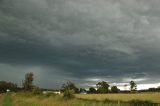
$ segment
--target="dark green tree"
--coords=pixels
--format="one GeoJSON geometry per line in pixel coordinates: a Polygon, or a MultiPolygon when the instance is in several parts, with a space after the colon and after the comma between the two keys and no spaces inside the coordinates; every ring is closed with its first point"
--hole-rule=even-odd
{"type": "Polygon", "coordinates": [[[130,81],[130,90],[133,91],[137,89],[137,85],[134,81],[130,81]]]}
{"type": "Polygon", "coordinates": [[[109,84],[107,82],[103,81],[101,82],[100,82],[96,84],[97,88],[97,92],[100,93],[108,93],[109,91],[109,84]]]}
{"type": "Polygon", "coordinates": [[[121,90],[116,87],[118,86],[112,86],[111,88],[111,92],[113,93],[117,93],[121,90]]]}
{"type": "Polygon", "coordinates": [[[94,94],[92,93],[97,93],[96,89],[94,87],[90,87],[88,93],[94,94]]]}
{"type": "Polygon", "coordinates": [[[26,90],[32,90],[34,86],[33,83],[34,78],[34,74],[31,72],[26,74],[25,75],[25,79],[26,80],[22,81],[23,88],[26,90]]]}
{"type": "Polygon", "coordinates": [[[82,88],[80,88],[79,92],[86,92],[86,89],[82,88]]]}

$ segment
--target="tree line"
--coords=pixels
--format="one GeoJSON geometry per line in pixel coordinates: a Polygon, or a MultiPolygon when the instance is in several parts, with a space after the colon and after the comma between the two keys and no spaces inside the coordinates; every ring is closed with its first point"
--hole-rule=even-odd
{"type": "MultiPolygon", "coordinates": [[[[69,90],[75,93],[79,93],[84,92],[92,94],[95,93],[105,94],[106,93],[119,93],[120,91],[120,89],[116,86],[111,86],[111,89],[109,89],[110,85],[105,81],[100,81],[102,82],[98,82],[96,85],[96,89],[95,87],[91,87],[87,90],[83,88],[78,89],[75,85],[75,84],[71,82],[67,82],[66,84],[63,84],[62,89],[65,90],[69,90]]],[[[137,84],[133,81],[132,81],[128,84],[130,84],[130,91],[136,91],[137,87],[137,84]]]]}
{"type": "MultiPolygon", "coordinates": [[[[111,86],[105,81],[100,81],[102,82],[98,82],[95,86],[97,87],[91,87],[87,90],[83,88],[80,88],[76,87],[76,85],[72,82],[68,82],[62,85],[61,90],[62,93],[63,91],[66,95],[70,93],[68,92],[77,93],[91,93],[89,94],[95,93],[99,93],[103,94],[108,93],[117,93],[121,92],[119,88],[116,86],[111,86]]],[[[25,76],[24,80],[22,80],[22,87],[18,87],[17,84],[16,84],[9,82],[4,81],[0,81],[0,93],[6,92],[7,88],[8,89],[12,91],[16,91],[14,92],[21,90],[29,91],[33,91],[37,93],[39,93],[41,89],[33,84],[34,79],[34,75],[31,71],[30,73],[26,73],[25,76]]],[[[137,85],[134,81],[130,81],[129,83],[130,87],[130,92],[133,92],[137,90],[137,85]]],[[[147,91],[160,91],[160,88],[149,88],[148,90],[144,90],[147,91]]]]}

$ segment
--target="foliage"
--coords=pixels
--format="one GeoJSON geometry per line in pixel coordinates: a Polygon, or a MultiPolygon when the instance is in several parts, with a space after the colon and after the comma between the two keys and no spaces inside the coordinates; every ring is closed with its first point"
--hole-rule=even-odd
{"type": "Polygon", "coordinates": [[[82,88],[80,88],[79,92],[86,92],[86,89],[82,88]]]}
{"type": "Polygon", "coordinates": [[[77,87],[76,87],[74,83],[70,82],[66,82],[68,83],[62,85],[63,92],[64,92],[63,96],[65,99],[69,99],[74,98],[74,93],[78,93],[79,91],[77,87]]]}
{"type": "Polygon", "coordinates": [[[71,90],[75,93],[79,93],[79,89],[75,86],[75,84],[71,82],[67,82],[67,83],[62,85],[62,87],[63,91],[70,90],[71,90]]]}
{"type": "Polygon", "coordinates": [[[67,89],[65,90],[63,95],[64,99],[70,99],[74,98],[74,91],[72,90],[67,89]]]}
{"type": "Polygon", "coordinates": [[[90,87],[88,93],[92,93],[90,94],[94,93],[97,93],[96,89],[94,87],[90,87]]]}
{"type": "Polygon", "coordinates": [[[97,92],[100,93],[108,93],[109,91],[109,84],[107,82],[103,81],[101,82],[100,82],[96,84],[97,88],[97,92]]]}
{"type": "Polygon", "coordinates": [[[33,87],[32,93],[35,95],[37,95],[42,94],[42,90],[38,87],[34,86],[36,87],[33,87]]]}
{"type": "Polygon", "coordinates": [[[17,91],[18,88],[16,84],[9,82],[4,81],[0,81],[0,94],[2,92],[6,92],[7,88],[8,89],[12,91],[17,91]]]}
{"type": "Polygon", "coordinates": [[[133,91],[137,89],[137,85],[134,81],[130,81],[130,90],[133,91]]]}
{"type": "Polygon", "coordinates": [[[22,81],[23,88],[26,90],[32,90],[34,86],[33,87],[33,83],[34,77],[33,79],[34,75],[31,71],[30,73],[25,74],[25,79],[26,80],[22,81]]]}
{"type": "Polygon", "coordinates": [[[97,93],[102,93],[100,94],[107,93],[109,92],[107,88],[101,87],[100,86],[97,90],[97,93]]]}
{"type": "Polygon", "coordinates": [[[112,86],[111,88],[111,92],[113,93],[117,93],[120,92],[120,89],[117,88],[117,86],[112,86]]]}

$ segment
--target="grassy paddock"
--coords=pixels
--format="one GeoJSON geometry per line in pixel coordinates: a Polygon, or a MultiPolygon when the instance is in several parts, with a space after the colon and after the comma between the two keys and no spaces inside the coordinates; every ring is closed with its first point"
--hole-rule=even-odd
{"type": "MultiPolygon", "coordinates": [[[[20,93],[13,93],[9,95],[1,95],[0,97],[3,99],[0,99],[0,104],[8,103],[10,104],[6,106],[14,106],[160,106],[160,105],[155,105],[151,104],[147,101],[141,101],[146,99],[148,100],[156,102],[157,100],[157,104],[160,101],[159,98],[160,93],[153,93],[135,94],[89,94],[83,95],[85,94],[79,94],[75,95],[76,97],[76,98],[68,100],[65,99],[61,96],[63,95],[42,95],[44,94],[39,95],[35,95],[31,93],[27,92],[27,93],[22,92],[20,93]],[[135,101],[130,101],[132,98],[135,101]],[[130,102],[122,102],[124,101],[128,101],[130,102]],[[139,103],[141,104],[143,105],[139,105],[139,103]],[[121,100],[123,101],[120,101],[121,100]],[[137,104],[138,102],[138,105],[137,104]]],[[[5,105],[0,105],[0,106],[4,106],[5,105]]]]}
{"type": "Polygon", "coordinates": [[[48,97],[49,96],[39,95],[38,96],[27,94],[19,93],[17,94],[15,93],[11,95],[13,102],[13,106],[127,106],[129,105],[121,104],[123,105],[116,103],[108,103],[96,101],[88,100],[84,100],[75,98],[70,100],[66,100],[61,97],[63,96],[56,95],[52,95],[48,97]]]}
{"type": "Polygon", "coordinates": [[[78,98],[87,99],[93,99],[102,101],[106,99],[113,100],[127,101],[136,100],[140,100],[144,101],[146,100],[151,101],[155,103],[160,103],[160,93],[137,93],[135,94],[85,94],[87,95],[83,94],[76,94],[77,99],[78,98]]]}

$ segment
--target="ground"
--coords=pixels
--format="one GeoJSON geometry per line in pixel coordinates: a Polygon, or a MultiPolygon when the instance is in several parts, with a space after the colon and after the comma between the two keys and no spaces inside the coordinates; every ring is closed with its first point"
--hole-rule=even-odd
{"type": "Polygon", "coordinates": [[[128,94],[77,94],[76,93],[75,98],[71,99],[68,100],[64,99],[62,95],[42,95],[44,94],[38,95],[34,95],[30,93],[26,93],[22,92],[18,93],[0,94],[0,106],[160,106],[160,93],[146,93],[128,94]],[[140,103],[140,105],[137,105],[137,103],[140,103]],[[145,101],[146,100],[148,101],[145,101]]]}

